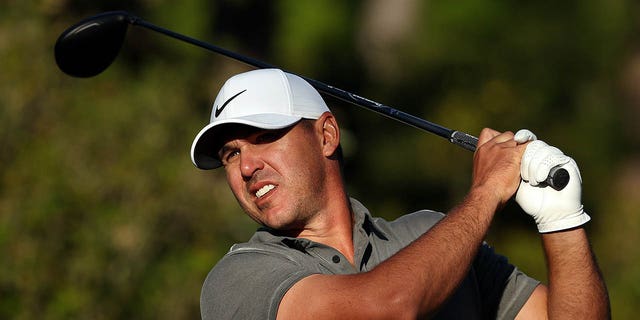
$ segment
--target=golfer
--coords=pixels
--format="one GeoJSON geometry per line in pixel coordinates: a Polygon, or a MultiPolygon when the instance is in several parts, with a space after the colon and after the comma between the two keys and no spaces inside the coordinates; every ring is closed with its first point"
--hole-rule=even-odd
{"type": "Polygon", "coordinates": [[[404,215],[392,222],[379,218],[347,193],[343,176],[339,125],[318,92],[300,77],[275,69],[263,69],[239,74],[227,80],[214,102],[210,122],[196,136],[191,151],[193,163],[200,169],[223,168],[229,186],[243,211],[261,226],[247,242],[233,245],[207,276],[201,292],[201,314],[204,319],[461,319],[601,319],[610,317],[608,295],[583,226],[590,218],[581,205],[581,178],[576,163],[558,149],[538,140],[531,131],[500,132],[490,129],[482,129],[474,157],[471,187],[462,202],[445,214],[427,210],[404,215]],[[534,219],[542,239],[548,270],[547,286],[529,277],[483,242],[495,214],[514,196],[521,208],[534,219]],[[570,183],[560,192],[545,186],[544,182],[550,171],[559,165],[570,173],[570,183]]]}

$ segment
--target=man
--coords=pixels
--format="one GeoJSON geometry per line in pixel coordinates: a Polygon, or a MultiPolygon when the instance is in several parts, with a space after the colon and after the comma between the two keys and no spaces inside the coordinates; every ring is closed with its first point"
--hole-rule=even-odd
{"type": "Polygon", "coordinates": [[[362,204],[347,195],[341,171],[340,131],[336,120],[316,90],[301,78],[275,69],[263,69],[236,75],[225,83],[214,102],[211,121],[195,138],[191,151],[193,163],[202,170],[224,166],[228,183],[243,211],[262,226],[247,243],[234,245],[212,270],[205,281],[201,296],[201,317],[208,319],[411,319],[421,318],[464,319],[497,318],[539,319],[549,317],[564,319],[606,318],[610,315],[607,293],[582,225],[590,219],[581,206],[581,179],[575,162],[524,129],[515,134],[484,129],[479,136],[470,191],[461,203],[445,215],[426,210],[403,216],[392,223],[373,217],[362,204]],[[549,287],[528,277],[495,253],[483,241],[494,215],[515,193],[519,205],[535,219],[542,238],[549,271],[549,287]],[[552,168],[560,165],[570,172],[570,183],[560,192],[542,184],[552,168]]]}

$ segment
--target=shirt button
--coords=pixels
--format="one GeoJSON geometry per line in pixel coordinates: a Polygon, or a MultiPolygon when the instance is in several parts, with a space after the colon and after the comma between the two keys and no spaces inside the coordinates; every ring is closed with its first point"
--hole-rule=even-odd
{"type": "Polygon", "coordinates": [[[335,263],[339,263],[340,261],[340,257],[338,255],[334,255],[332,258],[332,261],[335,263]]]}

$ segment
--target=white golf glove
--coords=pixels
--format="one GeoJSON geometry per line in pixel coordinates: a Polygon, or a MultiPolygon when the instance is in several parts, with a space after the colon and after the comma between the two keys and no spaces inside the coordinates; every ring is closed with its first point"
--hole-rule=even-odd
{"type": "Polygon", "coordinates": [[[518,143],[523,143],[531,141],[527,146],[521,161],[521,182],[515,198],[516,201],[525,212],[534,218],[540,233],[544,233],[565,230],[582,225],[591,219],[584,211],[581,199],[581,178],[579,170],[575,161],[561,152],[558,148],[551,146],[540,140],[529,130],[523,129],[516,133],[514,139],[518,143]],[[550,171],[558,166],[567,170],[570,177],[566,187],[558,191],[548,186],[544,183],[548,176],[550,171]]]}

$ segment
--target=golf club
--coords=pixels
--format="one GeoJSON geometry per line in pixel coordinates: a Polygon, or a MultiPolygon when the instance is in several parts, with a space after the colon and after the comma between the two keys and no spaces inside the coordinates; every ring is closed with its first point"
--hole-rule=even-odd
{"type": "MultiPolygon", "coordinates": [[[[59,36],[55,45],[55,57],[58,67],[67,74],[76,77],[91,77],[100,73],[110,66],[117,56],[124,42],[128,25],[134,25],[143,27],[237,60],[258,68],[279,68],[272,65],[166,29],[155,25],[125,11],[109,11],[87,18],[70,27],[59,36]]],[[[303,76],[300,76],[320,92],[378,113],[414,127],[440,136],[459,146],[471,151],[475,151],[478,139],[471,135],[444,127],[363,97],[303,76]]],[[[563,189],[569,181],[569,173],[564,169],[557,167],[552,169],[546,183],[557,190],[563,189]]]]}

